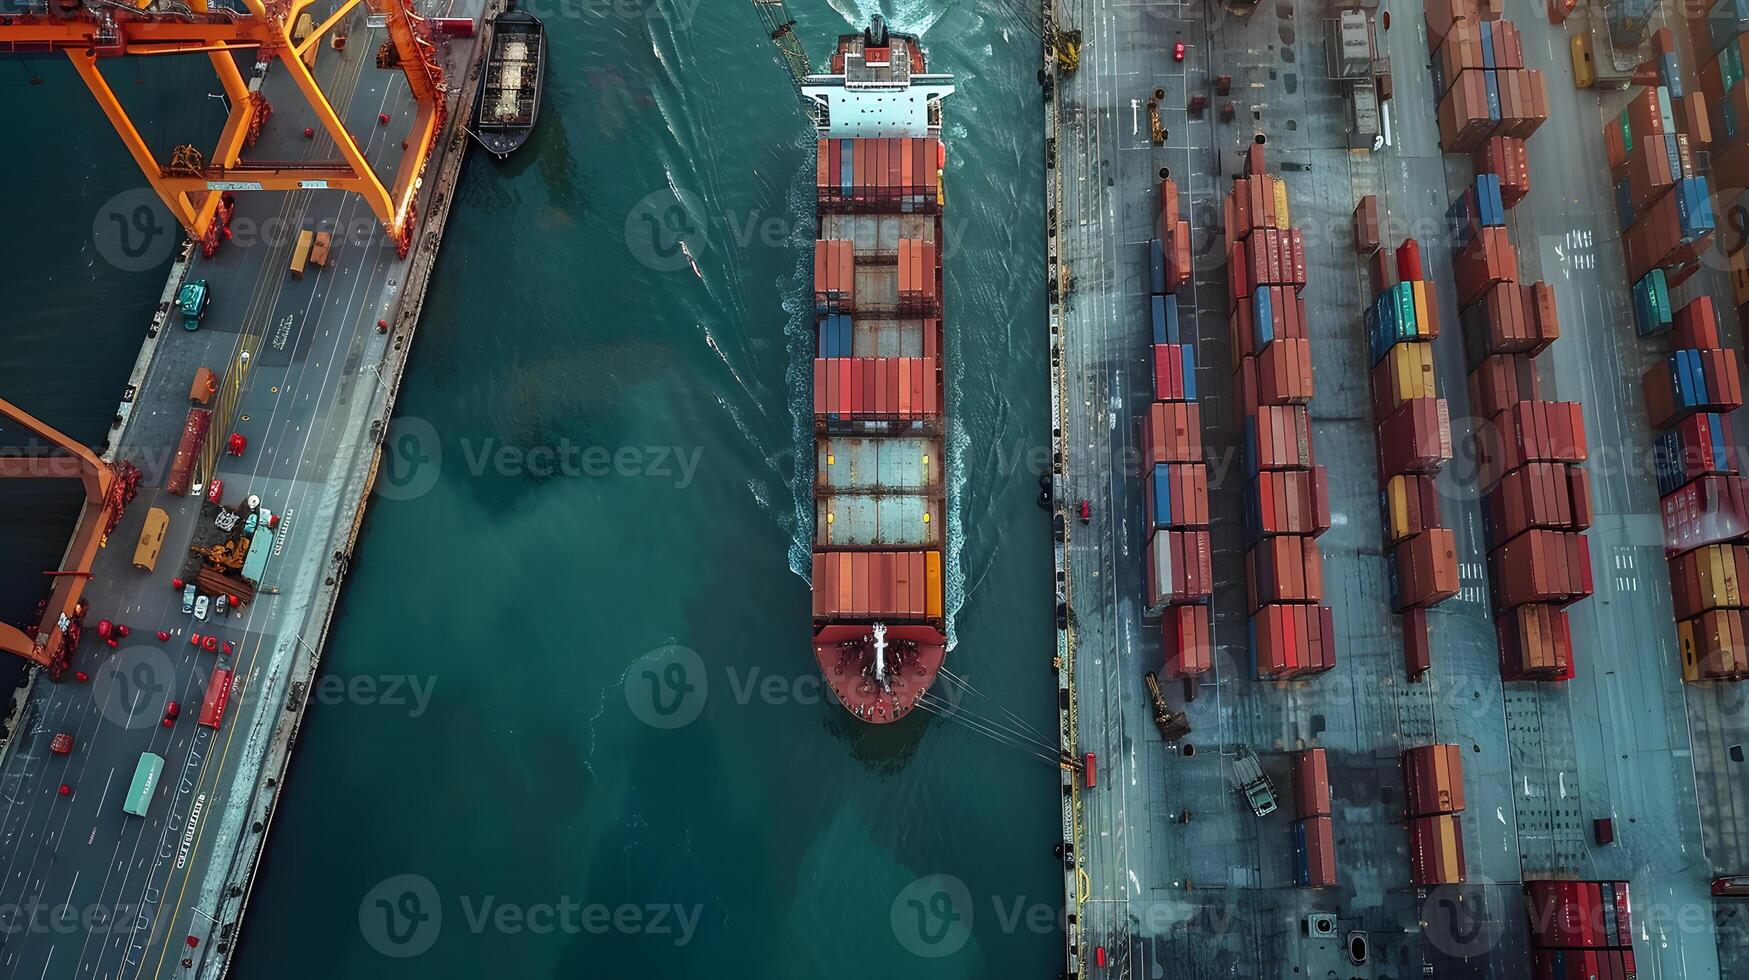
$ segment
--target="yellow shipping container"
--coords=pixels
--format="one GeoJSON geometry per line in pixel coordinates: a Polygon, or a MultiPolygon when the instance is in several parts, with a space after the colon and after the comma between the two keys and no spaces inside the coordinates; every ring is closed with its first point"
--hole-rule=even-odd
{"type": "Polygon", "coordinates": [[[1387,355],[1391,362],[1390,372],[1392,383],[1393,409],[1409,399],[1435,396],[1435,377],[1431,345],[1420,343],[1398,343],[1390,349],[1387,355]]]}
{"type": "Polygon", "coordinates": [[[1284,180],[1279,177],[1271,177],[1277,220],[1277,228],[1288,229],[1292,227],[1288,200],[1287,188],[1284,180]]]}
{"type": "Polygon", "coordinates": [[[943,616],[943,587],[941,553],[937,551],[928,551],[926,558],[926,578],[925,582],[927,615],[933,619],[943,616]]]}
{"type": "MultiPolygon", "coordinates": [[[[1392,476],[1389,483],[1385,483],[1385,498],[1390,510],[1390,541],[1403,541],[1410,530],[1410,481],[1402,476],[1392,476]]],[[[1400,342],[1398,346],[1412,346],[1400,342]]]]}
{"type": "Polygon", "coordinates": [[[1428,331],[1428,326],[1431,322],[1427,304],[1428,300],[1425,281],[1412,281],[1411,291],[1416,321],[1415,328],[1416,336],[1425,336],[1428,331]]]}
{"type": "Polygon", "coordinates": [[[1679,656],[1683,680],[1690,683],[1700,680],[1699,671],[1699,656],[1696,648],[1695,631],[1692,621],[1679,621],[1677,625],[1679,656]]]}

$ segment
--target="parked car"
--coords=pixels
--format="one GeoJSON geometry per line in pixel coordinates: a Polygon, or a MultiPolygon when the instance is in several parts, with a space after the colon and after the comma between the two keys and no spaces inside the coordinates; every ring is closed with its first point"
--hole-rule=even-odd
{"type": "Polygon", "coordinates": [[[209,607],[209,597],[201,595],[196,598],[193,612],[197,620],[203,621],[207,619],[209,607]]]}
{"type": "Polygon", "coordinates": [[[172,700],[167,702],[162,722],[163,727],[172,727],[179,716],[180,710],[180,704],[176,701],[172,700]]]}
{"type": "Polygon", "coordinates": [[[221,617],[227,614],[229,606],[228,596],[224,594],[220,594],[214,598],[214,609],[215,615],[221,617]]]}
{"type": "Polygon", "coordinates": [[[189,614],[194,612],[197,595],[197,589],[196,585],[192,583],[187,583],[184,588],[182,600],[182,613],[189,614]]]}

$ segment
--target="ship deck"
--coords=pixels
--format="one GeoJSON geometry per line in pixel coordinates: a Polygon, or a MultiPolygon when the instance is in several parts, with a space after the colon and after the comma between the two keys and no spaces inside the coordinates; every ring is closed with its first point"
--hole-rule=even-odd
{"type": "MultiPolygon", "coordinates": [[[[1516,882],[1533,875],[1622,878],[1632,882],[1641,975],[1700,978],[1749,975],[1741,915],[1707,896],[1708,878],[1749,868],[1749,784],[1731,753],[1749,734],[1740,689],[1681,685],[1651,475],[1623,469],[1622,459],[1644,459],[1649,434],[1634,380],[1661,345],[1635,342],[1614,222],[1609,199],[1599,127],[1610,100],[1572,88],[1565,31],[1517,10],[1527,61],[1547,74],[1551,118],[1530,141],[1532,192],[1508,217],[1526,280],[1547,279],[1557,288],[1563,336],[1539,364],[1550,396],[1584,403],[1597,517],[1591,536],[1597,595],[1572,608],[1578,678],[1564,685],[1501,684],[1488,608],[1478,505],[1473,493],[1442,501],[1459,543],[1463,592],[1432,613],[1433,670],[1424,684],[1404,683],[1398,620],[1387,610],[1363,334],[1364,267],[1347,247],[1350,209],[1361,194],[1378,193],[1397,237],[1413,227],[1440,293],[1439,383],[1458,429],[1468,404],[1443,212],[1471,170],[1468,158],[1440,156],[1419,17],[1378,35],[1395,63],[1394,145],[1377,155],[1347,150],[1345,107],[1327,71],[1322,9],[1305,5],[1260,5],[1247,20],[1161,0],[1078,4],[1071,25],[1087,34],[1080,74],[1059,88],[1060,252],[1076,281],[1063,313],[1067,483],[1093,501],[1093,526],[1068,525],[1078,750],[1100,756],[1100,787],[1080,793],[1080,858],[1089,893],[1078,909],[1082,953],[1105,947],[1111,976],[1228,976],[1523,977],[1529,965],[1516,882]],[[1268,162],[1289,184],[1295,224],[1306,233],[1316,396],[1311,406],[1317,459],[1329,467],[1334,528],[1320,539],[1339,641],[1335,671],[1303,683],[1269,684],[1249,677],[1243,601],[1238,410],[1229,357],[1219,206],[1244,145],[1259,128],[1269,135],[1268,162]],[[1158,621],[1142,616],[1142,486],[1133,472],[1135,421],[1150,397],[1144,254],[1162,165],[1176,174],[1193,237],[1195,276],[1180,313],[1195,329],[1214,522],[1217,656],[1188,707],[1193,758],[1162,743],[1140,678],[1161,661],[1158,621]],[[1410,889],[1397,757],[1402,747],[1436,741],[1465,746],[1467,887],[1410,889]],[[1329,749],[1340,887],[1293,889],[1286,750],[1314,744],[1329,749]],[[1257,750],[1283,801],[1278,813],[1259,821],[1230,787],[1227,758],[1241,744],[1257,750]],[[1308,939],[1299,923],[1312,910],[1338,913],[1338,940],[1364,930],[1372,943],[1367,964],[1350,964],[1339,942],[1308,939]],[[1238,121],[1185,114],[1187,93],[1210,92],[1213,72],[1230,73],[1238,121]],[[1143,100],[1162,87],[1167,147],[1151,147],[1143,100]],[[1451,924],[1457,909],[1486,909],[1479,933],[1460,937],[1451,924]],[[1601,848],[1589,840],[1593,818],[1614,817],[1617,843],[1601,848]],[[1190,45],[1184,64],[1170,57],[1177,40],[1190,45]]],[[[1710,270],[1704,283],[1731,310],[1729,288],[1710,270]]]]}

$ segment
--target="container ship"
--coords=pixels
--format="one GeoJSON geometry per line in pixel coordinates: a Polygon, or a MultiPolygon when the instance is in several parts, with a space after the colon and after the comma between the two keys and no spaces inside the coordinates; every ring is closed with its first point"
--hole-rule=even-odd
{"type": "Polygon", "coordinates": [[[889,30],[877,16],[865,31],[840,37],[827,74],[807,74],[800,87],[817,127],[815,283],[816,355],[812,364],[815,524],[812,560],[814,652],[823,676],[842,705],[858,719],[881,725],[909,715],[937,676],[946,655],[944,560],[946,533],[944,341],[941,100],[953,91],[951,76],[930,73],[918,37],[889,30]]]}

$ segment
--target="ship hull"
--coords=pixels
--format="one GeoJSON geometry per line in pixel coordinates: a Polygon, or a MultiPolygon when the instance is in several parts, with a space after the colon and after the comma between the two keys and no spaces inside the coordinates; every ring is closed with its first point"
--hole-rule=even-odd
{"type": "Polygon", "coordinates": [[[809,76],[802,92],[813,100],[821,136],[816,146],[815,351],[811,375],[814,443],[813,648],[823,679],[849,714],[872,725],[895,722],[923,705],[947,653],[945,595],[947,488],[945,479],[946,353],[941,255],[945,252],[939,98],[952,90],[944,76],[930,76],[915,37],[886,33],[878,23],[869,32],[841,37],[828,76],[809,76]]]}
{"type": "Polygon", "coordinates": [[[488,53],[483,70],[487,75],[479,87],[475,102],[472,134],[494,156],[503,159],[527,142],[539,118],[546,61],[546,45],[543,23],[530,12],[509,10],[493,19],[488,53]]]}

